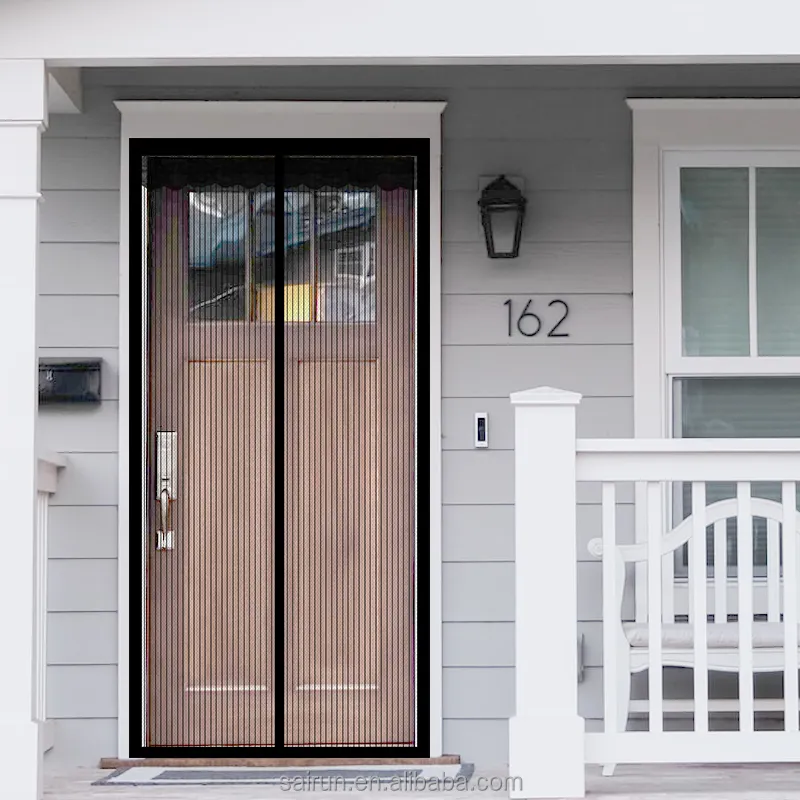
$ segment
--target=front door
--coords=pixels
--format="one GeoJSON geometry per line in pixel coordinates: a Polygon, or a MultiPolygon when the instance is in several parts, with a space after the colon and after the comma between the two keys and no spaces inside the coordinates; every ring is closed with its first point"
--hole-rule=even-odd
{"type": "Polygon", "coordinates": [[[395,143],[399,154],[372,153],[366,143],[341,146],[301,143],[264,140],[242,154],[242,143],[229,142],[232,154],[204,151],[202,140],[179,152],[175,142],[138,142],[133,158],[144,167],[145,404],[143,411],[146,524],[141,551],[143,647],[141,753],[217,754],[232,748],[264,749],[265,754],[360,750],[415,753],[421,748],[418,688],[426,673],[419,660],[420,612],[427,600],[419,586],[419,547],[427,538],[417,518],[422,480],[417,461],[420,377],[416,235],[418,224],[416,177],[423,162],[412,143],[395,143]]]}

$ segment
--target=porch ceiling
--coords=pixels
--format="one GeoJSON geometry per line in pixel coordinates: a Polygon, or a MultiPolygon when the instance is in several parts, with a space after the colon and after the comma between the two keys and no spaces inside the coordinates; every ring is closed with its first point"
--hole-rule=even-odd
{"type": "Polygon", "coordinates": [[[755,15],[749,0],[706,0],[702,5],[685,0],[665,3],[655,25],[652,5],[635,0],[564,0],[558,3],[508,0],[490,10],[479,0],[409,0],[378,6],[371,0],[348,0],[346,4],[315,0],[291,3],[255,3],[250,0],[228,0],[222,13],[216,4],[202,4],[192,0],[105,0],[4,0],[0,13],[0,53],[6,58],[41,58],[56,66],[149,64],[300,63],[606,63],[798,61],[796,33],[799,12],[794,0],[762,0],[755,15]]]}

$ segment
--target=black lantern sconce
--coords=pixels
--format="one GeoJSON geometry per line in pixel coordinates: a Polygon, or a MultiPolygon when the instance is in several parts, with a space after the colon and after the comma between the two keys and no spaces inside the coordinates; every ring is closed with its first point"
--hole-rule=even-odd
{"type": "Polygon", "coordinates": [[[527,201],[522,192],[502,174],[483,189],[479,202],[482,223],[489,258],[516,258],[519,254],[522,230],[527,201]]]}

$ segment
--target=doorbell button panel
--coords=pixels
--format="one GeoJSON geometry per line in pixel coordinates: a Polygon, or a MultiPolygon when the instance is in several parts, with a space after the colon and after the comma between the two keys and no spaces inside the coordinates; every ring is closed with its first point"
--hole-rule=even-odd
{"type": "Polygon", "coordinates": [[[488,448],[488,412],[475,412],[474,433],[474,446],[477,448],[488,448]]]}

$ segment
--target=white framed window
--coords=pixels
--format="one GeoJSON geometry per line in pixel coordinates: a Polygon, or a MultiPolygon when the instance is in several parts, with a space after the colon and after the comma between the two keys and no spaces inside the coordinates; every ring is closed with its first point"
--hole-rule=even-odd
{"type": "Polygon", "coordinates": [[[335,273],[338,278],[357,278],[362,280],[374,277],[375,273],[375,243],[371,241],[359,245],[340,247],[335,250],[335,273]]]}
{"type": "Polygon", "coordinates": [[[761,375],[800,374],[800,150],[794,151],[667,151],[663,157],[664,192],[663,197],[664,328],[664,350],[667,373],[691,375],[761,375]]]}
{"type": "MultiPolygon", "coordinates": [[[[634,144],[633,238],[634,272],[634,404],[636,437],[769,438],[800,437],[800,101],[788,100],[633,100],[634,144]]],[[[673,518],[685,514],[686,492],[676,491],[671,508],[673,518]]],[[[709,485],[709,501],[727,496],[733,486],[709,485]]],[[[755,530],[756,562],[763,561],[764,536],[755,530]]],[[[735,547],[735,531],[731,531],[728,548],[735,547]]],[[[768,496],[775,486],[761,488],[768,496]]],[[[683,572],[679,559],[675,574],[683,572]]]]}
{"type": "Polygon", "coordinates": [[[798,280],[800,245],[791,222],[800,202],[800,99],[638,99],[627,101],[633,112],[633,168],[634,411],[636,437],[668,437],[675,434],[675,380],[692,378],[786,378],[800,375],[800,314],[791,313],[800,299],[798,280]]]}

